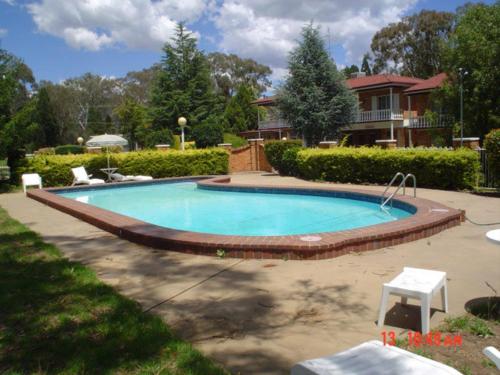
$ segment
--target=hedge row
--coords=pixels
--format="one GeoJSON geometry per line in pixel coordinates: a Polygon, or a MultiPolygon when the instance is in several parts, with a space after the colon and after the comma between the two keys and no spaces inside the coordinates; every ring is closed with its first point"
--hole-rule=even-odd
{"type": "Polygon", "coordinates": [[[484,143],[488,158],[489,169],[493,175],[495,186],[500,187],[500,129],[493,129],[486,135],[484,143]]]}
{"type": "Polygon", "coordinates": [[[462,149],[453,151],[437,149],[404,149],[390,150],[364,147],[358,148],[339,147],[332,149],[312,149],[302,150],[297,153],[297,164],[298,176],[307,179],[329,181],[343,183],[367,183],[384,184],[388,183],[396,172],[410,173],[416,176],[418,186],[422,187],[454,190],[474,188],[479,177],[480,165],[477,151],[462,149]]]}
{"type": "MultiPolygon", "coordinates": [[[[222,149],[206,149],[204,150],[172,151],[165,152],[159,151],[146,151],[110,154],[110,166],[118,168],[118,172],[124,175],[149,175],[155,178],[198,175],[225,174],[228,170],[228,153],[222,149]]],[[[22,166],[18,169],[19,173],[37,173],[41,175],[45,186],[66,186],[71,184],[73,180],[71,168],[84,166],[89,174],[96,178],[102,178],[106,177],[99,169],[107,167],[107,154],[96,155],[90,154],[80,155],[47,155],[37,156],[31,159],[25,159],[22,166]]]]}
{"type": "Polygon", "coordinates": [[[283,141],[271,141],[266,143],[264,150],[267,158],[272,167],[278,171],[283,175],[290,175],[293,173],[289,172],[290,165],[289,167],[290,161],[293,165],[293,160],[291,161],[290,158],[284,158],[284,155],[287,150],[292,149],[296,150],[300,149],[302,145],[302,141],[298,140],[291,140],[283,141]]]}

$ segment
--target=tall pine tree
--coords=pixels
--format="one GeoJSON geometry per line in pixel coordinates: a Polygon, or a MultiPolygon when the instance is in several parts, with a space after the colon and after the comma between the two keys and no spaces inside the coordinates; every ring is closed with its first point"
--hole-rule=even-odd
{"type": "Polygon", "coordinates": [[[170,43],[166,43],[163,49],[164,55],[152,94],[152,125],[155,130],[167,128],[173,130],[177,128],[177,119],[182,116],[187,118],[189,125],[194,126],[201,123],[213,114],[216,100],[213,91],[209,68],[206,58],[197,47],[197,41],[185,27],[183,23],[179,23],[176,30],[176,34],[170,43]]]}
{"type": "Polygon", "coordinates": [[[44,139],[42,142],[44,145],[53,147],[59,144],[59,129],[56,118],[55,114],[55,110],[52,104],[49,96],[48,91],[44,86],[39,91],[38,95],[37,108],[37,121],[43,133],[44,139]]]}
{"type": "Polygon", "coordinates": [[[312,24],[305,27],[302,31],[302,40],[298,47],[294,49],[290,55],[288,63],[289,75],[278,96],[278,104],[283,116],[298,134],[302,135],[308,146],[315,145],[322,140],[338,136],[341,127],[351,123],[356,109],[356,98],[346,86],[343,74],[337,70],[335,63],[330,59],[326,50],[318,28],[314,28],[312,24]]]}
{"type": "Polygon", "coordinates": [[[363,57],[362,63],[361,66],[361,72],[363,72],[368,76],[372,74],[371,66],[370,65],[370,61],[371,59],[369,54],[367,53],[365,53],[363,57]]]}
{"type": "Polygon", "coordinates": [[[223,121],[225,130],[226,130],[232,133],[236,133],[255,128],[257,124],[257,107],[251,104],[256,98],[251,87],[244,84],[239,86],[236,93],[229,101],[224,113],[224,119],[223,121]]]}

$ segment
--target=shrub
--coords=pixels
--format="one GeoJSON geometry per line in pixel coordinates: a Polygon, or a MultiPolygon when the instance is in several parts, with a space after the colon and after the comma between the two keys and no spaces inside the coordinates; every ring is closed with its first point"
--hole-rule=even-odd
{"type": "Polygon", "coordinates": [[[299,140],[291,140],[283,141],[271,141],[266,143],[264,148],[266,156],[269,162],[274,169],[278,170],[280,174],[287,175],[287,165],[290,166],[290,159],[291,155],[288,155],[286,165],[285,164],[283,159],[285,151],[292,148],[299,148],[302,146],[302,142],[299,140]]]}
{"type": "Polygon", "coordinates": [[[223,127],[211,121],[208,121],[199,125],[195,126],[192,132],[192,136],[195,142],[196,148],[204,148],[216,146],[218,144],[223,142],[223,127]]]}
{"type": "MultiPolygon", "coordinates": [[[[205,149],[207,150],[172,151],[166,152],[149,150],[145,151],[111,154],[110,159],[110,165],[119,168],[119,173],[126,175],[150,175],[155,178],[201,175],[224,174],[228,172],[228,153],[222,149],[205,149]]],[[[107,154],[82,154],[80,155],[64,155],[42,156],[31,159],[24,159],[23,166],[19,167],[19,173],[39,173],[42,177],[44,186],[65,186],[70,185],[73,179],[71,168],[84,166],[89,174],[93,174],[96,177],[106,177],[99,169],[107,167],[107,154]]]]}
{"type": "Polygon", "coordinates": [[[246,139],[230,133],[224,133],[223,142],[225,143],[229,143],[231,144],[233,148],[237,148],[241,147],[246,146],[248,145],[248,141],[246,139]]]}
{"type": "Polygon", "coordinates": [[[160,130],[156,130],[149,132],[145,139],[144,143],[146,148],[149,148],[154,149],[157,144],[168,144],[172,146],[174,143],[172,132],[168,129],[164,129],[160,130]]]}
{"type": "Polygon", "coordinates": [[[62,146],[57,146],[55,149],[55,153],[56,155],[77,154],[82,154],[85,152],[85,148],[83,146],[75,145],[60,145],[62,146]]]}
{"type": "Polygon", "coordinates": [[[299,151],[297,155],[298,176],[308,179],[331,181],[342,183],[371,183],[384,184],[388,183],[396,172],[411,173],[416,176],[418,187],[445,189],[467,189],[475,186],[479,175],[480,166],[477,152],[467,149],[463,149],[452,151],[447,150],[411,149],[387,150],[376,148],[343,148],[339,147],[332,149],[310,149],[299,151]]]}
{"type": "Polygon", "coordinates": [[[488,161],[489,168],[494,177],[495,185],[500,188],[500,129],[493,129],[485,136],[484,146],[486,150],[488,161]]]}
{"type": "Polygon", "coordinates": [[[55,149],[51,147],[47,147],[45,148],[41,148],[35,151],[34,150],[34,155],[55,155],[55,149]]]}

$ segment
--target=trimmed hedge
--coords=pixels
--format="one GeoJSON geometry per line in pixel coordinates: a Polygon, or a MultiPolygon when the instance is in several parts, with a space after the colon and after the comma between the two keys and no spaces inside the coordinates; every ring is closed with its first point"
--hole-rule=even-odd
{"type": "Polygon", "coordinates": [[[78,154],[83,154],[85,150],[85,146],[74,145],[68,144],[70,145],[65,145],[57,146],[55,149],[55,154],[57,155],[78,154]]]}
{"type": "Polygon", "coordinates": [[[488,162],[489,168],[494,177],[495,186],[500,187],[500,129],[493,129],[487,134],[485,138],[484,145],[488,158],[488,162]]]}
{"type": "MultiPolygon", "coordinates": [[[[221,148],[212,149],[181,151],[146,151],[110,154],[110,165],[119,168],[118,172],[125,175],[149,175],[156,178],[199,175],[224,174],[228,173],[228,153],[221,148]]],[[[71,168],[82,166],[86,168],[87,172],[97,178],[102,178],[106,176],[99,170],[107,167],[107,154],[83,154],[81,155],[68,155],[38,156],[31,159],[24,159],[22,166],[18,168],[19,173],[37,173],[41,175],[45,186],[66,186],[71,184],[73,180],[71,168]]]]}
{"type": "Polygon", "coordinates": [[[290,149],[300,149],[302,146],[302,140],[289,140],[285,141],[279,140],[281,141],[272,141],[265,143],[264,151],[269,162],[273,168],[277,170],[280,174],[285,175],[293,175],[292,171],[288,168],[294,168],[294,161],[289,159],[294,155],[288,155],[285,161],[284,156],[286,151],[290,149]]]}
{"type": "Polygon", "coordinates": [[[455,190],[473,188],[476,184],[479,177],[480,166],[478,153],[468,149],[462,149],[453,151],[437,149],[405,149],[389,150],[365,147],[359,148],[339,147],[332,149],[312,149],[302,150],[297,153],[297,167],[299,176],[306,179],[321,180],[343,183],[364,183],[387,184],[392,178],[396,172],[411,173],[416,176],[418,187],[422,187],[455,190]]]}

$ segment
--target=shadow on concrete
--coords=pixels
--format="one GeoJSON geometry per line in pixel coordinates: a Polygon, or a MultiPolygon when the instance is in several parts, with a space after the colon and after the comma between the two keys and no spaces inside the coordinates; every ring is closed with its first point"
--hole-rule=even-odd
{"type": "MultiPolygon", "coordinates": [[[[134,253],[126,264],[107,262],[106,274],[126,281],[118,283],[117,289],[141,304],[142,308],[160,316],[168,323],[176,335],[196,345],[210,343],[215,358],[233,372],[250,373],[288,373],[291,363],[277,351],[271,354],[246,347],[239,340],[251,336],[252,342],[287,338],[282,329],[295,326],[304,327],[332,323],[332,315],[336,316],[333,324],[340,329],[346,329],[353,314],[367,320],[368,306],[353,297],[351,287],[347,284],[334,285],[318,288],[308,279],[294,282],[293,287],[286,289],[294,291],[279,296],[257,286],[267,283],[265,273],[254,272],[239,266],[240,259],[220,259],[209,257],[182,255],[167,251],[138,246],[134,244],[126,253],[134,253]],[[217,351],[217,343],[233,343],[231,350],[217,351]]],[[[72,257],[91,264],[122,255],[129,243],[112,235],[104,235],[84,241],[81,237],[63,236],[45,237],[48,242],[61,243],[70,250],[72,257]],[[89,255],[89,240],[94,250],[89,255]]]]}
{"type": "MultiPolygon", "coordinates": [[[[411,304],[403,305],[398,301],[394,306],[387,311],[385,318],[385,325],[415,331],[421,331],[421,306],[411,304]]],[[[431,318],[436,312],[443,311],[435,308],[431,308],[430,313],[431,318]]]]}

